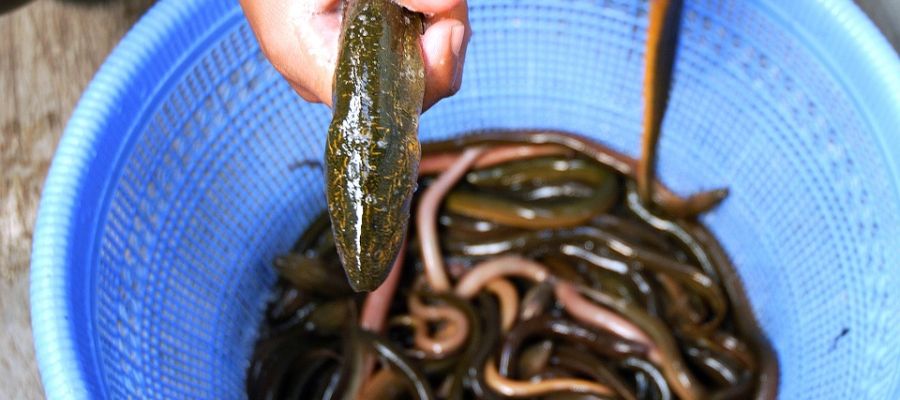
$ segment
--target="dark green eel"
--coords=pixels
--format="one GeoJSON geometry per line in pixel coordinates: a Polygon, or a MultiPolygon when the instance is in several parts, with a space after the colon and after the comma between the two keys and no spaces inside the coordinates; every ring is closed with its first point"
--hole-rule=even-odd
{"type": "Polygon", "coordinates": [[[382,283],[399,252],[408,224],[411,198],[415,188],[421,151],[417,136],[418,121],[425,89],[424,64],[418,39],[422,28],[421,16],[397,5],[391,0],[345,0],[339,52],[334,80],[333,118],[329,130],[325,155],[328,208],[338,252],[352,288],[357,291],[372,291],[382,283]]]}

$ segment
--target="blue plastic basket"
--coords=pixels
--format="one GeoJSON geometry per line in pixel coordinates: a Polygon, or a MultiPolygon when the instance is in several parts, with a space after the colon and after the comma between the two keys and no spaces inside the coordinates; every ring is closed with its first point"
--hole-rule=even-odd
{"type": "MultiPolygon", "coordinates": [[[[65,132],[45,186],[34,241],[31,299],[37,354],[46,393],[50,399],[161,398],[243,398],[245,369],[273,277],[270,259],[286,250],[324,204],[322,175],[317,170],[291,167],[299,160],[321,159],[329,111],[323,106],[302,103],[263,58],[235,0],[167,0],[154,7],[115,50],[87,90],[65,132]]],[[[897,56],[851,1],[799,0],[688,1],[660,163],[663,180],[680,192],[728,185],[732,194],[721,207],[704,218],[734,259],[760,320],[773,341],[782,366],[781,398],[900,399],[900,70],[897,56]]],[[[638,144],[646,2],[614,0],[551,2],[544,0],[470,1],[473,31],[462,92],[431,109],[422,119],[421,138],[436,139],[483,127],[547,127],[583,133],[633,155],[638,144]]]]}

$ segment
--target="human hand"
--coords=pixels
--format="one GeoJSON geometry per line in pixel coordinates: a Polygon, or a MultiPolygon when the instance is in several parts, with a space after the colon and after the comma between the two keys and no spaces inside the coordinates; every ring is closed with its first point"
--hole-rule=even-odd
{"type": "MultiPolygon", "coordinates": [[[[274,66],[287,80],[298,94],[308,101],[325,103],[331,107],[333,79],[338,50],[341,24],[340,0],[240,0],[242,8],[261,46],[263,52],[274,66]]],[[[394,0],[399,4],[411,10],[420,12],[426,15],[425,31],[421,38],[425,69],[426,87],[423,102],[423,110],[458,91],[462,80],[464,58],[470,31],[467,14],[466,0],[394,0]]]]}

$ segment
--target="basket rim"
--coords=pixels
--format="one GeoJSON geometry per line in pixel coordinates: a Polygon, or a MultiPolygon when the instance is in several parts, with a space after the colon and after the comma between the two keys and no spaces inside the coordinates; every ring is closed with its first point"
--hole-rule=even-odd
{"type": "MultiPolygon", "coordinates": [[[[78,229],[77,210],[82,188],[90,183],[87,174],[98,140],[106,132],[104,123],[116,111],[116,107],[134,86],[132,77],[144,73],[147,63],[174,62],[178,56],[160,46],[147,50],[148,44],[166,43],[176,33],[170,27],[188,23],[196,11],[216,0],[162,0],[153,6],[131,29],[104,62],[80,99],[64,131],[45,181],[34,232],[31,259],[30,293],[31,317],[36,354],[45,395],[50,399],[82,399],[103,397],[105,390],[89,384],[77,349],[81,344],[74,340],[73,309],[67,285],[70,275],[82,268],[72,262],[70,244],[78,229]]],[[[775,0],[757,0],[760,5],[782,19],[782,26],[804,40],[832,68],[868,121],[874,121],[873,131],[881,145],[895,185],[900,192],[900,136],[893,131],[900,123],[900,61],[897,54],[873,24],[852,1],[802,0],[783,2],[775,0]],[[816,35],[824,29],[830,30],[835,40],[825,49],[816,35]]],[[[206,15],[208,21],[222,15],[206,15]]]]}
{"type": "MultiPolygon", "coordinates": [[[[80,203],[81,190],[90,183],[87,173],[100,138],[106,131],[106,121],[117,111],[117,107],[135,86],[133,77],[146,73],[145,66],[151,63],[175,62],[179,55],[166,51],[164,44],[184,33],[174,31],[172,27],[188,23],[197,11],[210,0],[162,0],[153,5],[123,37],[103,63],[81,96],[64,130],[44,184],[34,230],[31,260],[30,285],[31,320],[37,361],[45,396],[49,399],[86,399],[106,397],[105,390],[89,383],[83,363],[77,349],[81,344],[74,339],[73,305],[68,291],[70,276],[83,267],[72,263],[70,243],[77,234],[79,222],[76,211],[80,203]]],[[[223,13],[208,15],[206,21],[220,17],[223,13]]]]}

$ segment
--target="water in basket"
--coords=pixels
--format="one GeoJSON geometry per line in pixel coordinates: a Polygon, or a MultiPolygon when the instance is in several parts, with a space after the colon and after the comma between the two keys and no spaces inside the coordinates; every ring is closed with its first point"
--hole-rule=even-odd
{"type": "MultiPolygon", "coordinates": [[[[245,369],[274,276],[272,257],[285,251],[324,205],[322,172],[299,162],[322,159],[329,109],[303,103],[263,58],[235,0],[163,0],[137,25],[102,68],[69,124],[46,185],[35,237],[32,298],[37,350],[45,389],[50,399],[112,398],[244,398],[245,369]]],[[[900,71],[896,55],[850,1],[687,0],[673,93],[660,151],[661,179],[681,193],[722,186],[731,187],[730,199],[704,219],[734,259],[758,316],[781,358],[781,398],[900,398],[900,255],[900,179],[900,71]]],[[[421,139],[439,139],[480,128],[552,128],[581,133],[633,155],[638,146],[646,1],[469,1],[473,31],[462,91],[422,116],[421,139]]]]}

